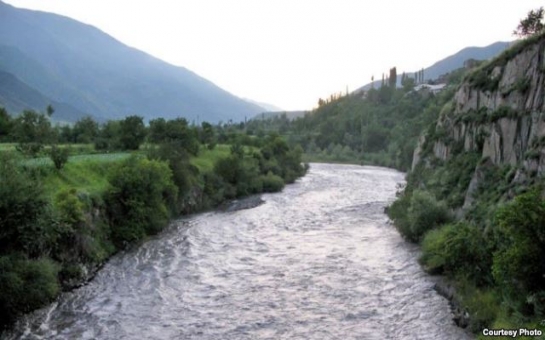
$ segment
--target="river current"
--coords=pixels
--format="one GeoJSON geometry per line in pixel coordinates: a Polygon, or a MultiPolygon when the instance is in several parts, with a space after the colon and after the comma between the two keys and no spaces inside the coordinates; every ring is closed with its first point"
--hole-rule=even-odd
{"type": "Polygon", "coordinates": [[[397,185],[403,182],[403,174],[389,169],[348,165],[312,164],[309,173],[281,193],[261,195],[265,204],[246,210],[203,213],[174,221],[166,231],[136,249],[114,256],[88,285],[62,295],[55,303],[21,320],[12,334],[3,335],[7,339],[320,339],[470,339],[468,335],[454,324],[448,303],[433,290],[433,281],[417,264],[418,249],[403,240],[382,211],[394,199],[397,185]]]}

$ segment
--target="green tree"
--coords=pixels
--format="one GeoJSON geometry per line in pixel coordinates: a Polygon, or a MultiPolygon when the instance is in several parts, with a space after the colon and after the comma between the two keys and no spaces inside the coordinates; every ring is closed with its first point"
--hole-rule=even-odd
{"type": "Polygon", "coordinates": [[[66,148],[61,148],[56,145],[52,145],[49,155],[54,164],[54,165],[57,170],[61,170],[67,162],[68,161],[69,153],[69,149],[65,147],[66,148]]]}
{"type": "Polygon", "coordinates": [[[9,135],[10,135],[13,123],[11,118],[7,111],[4,108],[0,107],[0,141],[7,141],[9,135]]]}
{"type": "Polygon", "coordinates": [[[397,84],[397,72],[396,67],[394,67],[390,69],[389,83],[389,87],[392,88],[396,88],[397,84]]]}
{"type": "Polygon", "coordinates": [[[57,130],[58,140],[59,143],[75,143],[75,139],[72,127],[70,125],[66,124],[61,126],[58,125],[54,128],[57,130]]]}
{"type": "Polygon", "coordinates": [[[167,123],[165,119],[163,118],[158,118],[156,119],[150,120],[149,125],[149,134],[148,138],[151,143],[158,143],[163,142],[166,137],[167,131],[167,123]]]}
{"type": "Polygon", "coordinates": [[[1,154],[0,159],[0,204],[0,253],[15,251],[23,252],[30,256],[38,256],[44,253],[49,246],[52,235],[51,230],[52,225],[49,213],[48,202],[44,197],[41,183],[31,174],[29,170],[22,167],[17,160],[12,158],[9,154],[1,154]]]}
{"type": "Polygon", "coordinates": [[[143,122],[143,117],[132,115],[134,116],[129,116],[119,122],[119,139],[121,148],[125,150],[138,150],[141,144],[143,143],[146,136],[146,130],[145,126],[143,122]]]}
{"type": "Polygon", "coordinates": [[[403,88],[404,92],[408,92],[414,88],[415,84],[415,80],[412,78],[408,76],[405,76],[401,84],[403,88]]]}
{"type": "Polygon", "coordinates": [[[199,148],[199,142],[196,130],[190,127],[186,119],[184,118],[179,118],[167,121],[162,118],[161,118],[150,121],[150,141],[156,143],[167,143],[171,145],[175,145],[180,148],[182,148],[193,155],[197,155],[199,148]]]}
{"type": "Polygon", "coordinates": [[[86,116],[75,123],[73,129],[74,141],[77,143],[93,143],[98,135],[99,131],[98,123],[90,116],[86,116]]]}
{"type": "Polygon", "coordinates": [[[121,133],[121,126],[120,121],[109,120],[101,127],[100,127],[98,136],[95,141],[95,149],[100,150],[113,150],[120,149],[121,147],[120,137],[121,133]]]}
{"type": "Polygon", "coordinates": [[[112,238],[117,247],[123,247],[129,243],[143,238],[147,235],[157,234],[168,222],[170,209],[176,204],[177,189],[172,180],[172,173],[167,163],[133,156],[118,165],[109,177],[111,187],[105,196],[107,211],[112,227],[112,238]]]}
{"type": "Polygon", "coordinates": [[[521,37],[525,37],[534,35],[543,31],[544,27],[543,21],[544,13],[544,8],[540,7],[539,9],[532,10],[528,13],[526,18],[522,19],[517,27],[513,32],[514,35],[521,37]]]}
{"type": "Polygon", "coordinates": [[[19,143],[18,150],[26,154],[34,156],[43,149],[44,145],[53,141],[53,132],[49,118],[46,114],[38,113],[32,110],[25,110],[22,114],[15,119],[12,130],[12,135],[15,141],[19,143]]]}
{"type": "Polygon", "coordinates": [[[213,150],[216,145],[216,140],[214,130],[211,124],[207,122],[203,122],[201,125],[201,143],[207,145],[208,149],[213,150]]]}
{"type": "Polygon", "coordinates": [[[183,204],[183,201],[195,183],[199,173],[199,169],[189,163],[190,157],[188,152],[183,148],[178,147],[178,144],[174,143],[165,143],[167,142],[159,144],[159,147],[151,150],[148,156],[149,158],[163,161],[167,161],[173,175],[172,179],[178,190],[178,194],[179,202],[183,204]]]}

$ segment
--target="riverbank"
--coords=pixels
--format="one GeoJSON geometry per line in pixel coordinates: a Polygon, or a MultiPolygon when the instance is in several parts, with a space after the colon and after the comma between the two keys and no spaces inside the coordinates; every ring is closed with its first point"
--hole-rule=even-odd
{"type": "MultiPolygon", "coordinates": [[[[233,148],[226,145],[215,150],[204,149],[200,156],[189,160],[184,153],[168,152],[161,154],[161,149],[148,155],[139,153],[114,160],[68,162],[61,171],[48,165],[28,166],[7,154],[3,154],[0,178],[11,185],[2,187],[3,193],[0,203],[0,210],[13,213],[6,215],[6,235],[0,235],[0,245],[4,246],[0,255],[0,313],[1,327],[9,326],[19,315],[29,312],[54,300],[61,291],[71,290],[88,282],[111,256],[120,251],[140,244],[163,229],[172,218],[213,208],[223,203],[253,194],[278,191],[305,173],[306,169],[301,163],[299,154],[290,149],[282,140],[272,136],[261,148],[233,148]]],[[[260,204],[256,197],[237,203],[240,209],[260,204]]]]}

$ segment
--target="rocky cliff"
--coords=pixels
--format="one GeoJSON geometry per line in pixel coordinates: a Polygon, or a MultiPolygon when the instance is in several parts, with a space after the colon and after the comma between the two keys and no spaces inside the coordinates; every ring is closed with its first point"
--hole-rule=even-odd
{"type": "Polygon", "coordinates": [[[407,185],[387,211],[400,233],[410,240],[422,244],[421,264],[429,273],[446,275],[448,284],[437,283],[436,290],[450,299],[454,307],[457,323],[477,334],[482,334],[482,329],[517,328],[524,324],[534,328],[545,316],[545,261],[545,194],[545,91],[545,32],[519,42],[496,58],[481,65],[466,74],[451,100],[442,107],[439,117],[421,136],[413,156],[412,170],[407,177],[407,185]]]}
{"type": "Polygon", "coordinates": [[[430,169],[438,161],[444,163],[457,154],[466,153],[480,154],[481,160],[476,166],[467,189],[463,206],[467,207],[471,204],[473,193],[478,187],[482,177],[482,168],[509,166],[514,169],[509,182],[514,183],[523,183],[543,175],[545,171],[545,35],[541,35],[518,43],[498,57],[468,74],[450,103],[445,106],[436,125],[431,127],[420,139],[414,154],[412,167],[413,171],[421,164],[430,169]]]}

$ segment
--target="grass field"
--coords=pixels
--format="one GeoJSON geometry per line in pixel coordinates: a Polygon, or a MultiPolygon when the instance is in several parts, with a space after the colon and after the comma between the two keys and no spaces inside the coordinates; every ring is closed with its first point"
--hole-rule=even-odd
{"type": "Polygon", "coordinates": [[[63,168],[59,171],[54,168],[52,161],[48,158],[41,158],[31,159],[24,161],[40,167],[43,175],[43,182],[46,193],[53,199],[58,192],[73,189],[79,192],[84,192],[90,194],[101,194],[108,186],[108,174],[111,168],[115,166],[120,161],[129,157],[131,153],[114,153],[110,154],[77,155],[70,157],[68,161],[63,168]]]}
{"type": "MultiPolygon", "coordinates": [[[[39,172],[43,177],[43,184],[48,196],[54,199],[58,192],[66,190],[74,189],[79,192],[84,192],[90,194],[99,194],[108,188],[108,174],[111,168],[121,161],[129,157],[132,153],[126,152],[104,153],[94,153],[96,152],[91,144],[81,144],[71,145],[65,144],[60,147],[70,147],[72,156],[70,156],[68,161],[60,171],[54,168],[52,160],[47,156],[43,156],[35,158],[23,158],[22,163],[27,166],[39,168],[39,172]]],[[[219,159],[229,156],[230,152],[230,145],[218,145],[212,150],[202,147],[198,156],[193,158],[189,161],[202,172],[212,171],[215,163],[219,159]]],[[[0,152],[8,152],[16,150],[16,143],[0,143],[0,152]]],[[[143,148],[135,154],[144,154],[143,148]]],[[[147,144],[147,148],[153,147],[147,144]]]]}
{"type": "Polygon", "coordinates": [[[105,191],[108,186],[108,174],[110,170],[117,163],[113,162],[102,162],[94,160],[84,160],[76,162],[68,162],[63,169],[58,171],[51,167],[47,167],[48,171],[45,172],[44,183],[45,190],[52,199],[59,192],[66,190],[74,189],[79,192],[85,192],[89,194],[99,194],[105,191]]]}
{"type": "Polygon", "coordinates": [[[0,143],[0,152],[8,151],[12,151],[16,150],[16,143],[0,143]]]}
{"type": "MultiPolygon", "coordinates": [[[[70,153],[75,155],[76,154],[88,154],[97,153],[94,148],[94,144],[59,144],[58,147],[61,148],[69,148],[71,149],[70,153]]],[[[16,146],[17,148],[18,143],[0,143],[0,152],[11,151],[16,151],[16,146]]],[[[51,149],[51,145],[45,145],[42,152],[47,152],[51,149]]]]}
{"type": "Polygon", "coordinates": [[[217,145],[213,150],[209,150],[205,148],[201,149],[198,157],[193,157],[190,161],[192,165],[196,166],[201,172],[212,171],[215,162],[219,159],[229,156],[230,152],[230,145],[217,145]]]}
{"type": "MultiPolygon", "coordinates": [[[[123,152],[118,153],[92,154],[86,154],[80,155],[70,156],[67,164],[86,162],[97,163],[109,163],[118,161],[129,157],[132,153],[123,152]]],[[[27,159],[24,162],[25,165],[36,166],[53,166],[52,160],[48,157],[40,157],[27,159]]]]}

